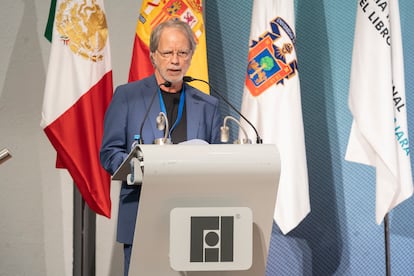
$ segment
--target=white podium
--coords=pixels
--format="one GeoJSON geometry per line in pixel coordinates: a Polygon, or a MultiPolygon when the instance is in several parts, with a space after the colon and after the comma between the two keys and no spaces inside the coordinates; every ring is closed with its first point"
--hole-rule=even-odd
{"type": "Polygon", "coordinates": [[[159,275],[163,276],[178,275],[200,276],[205,275],[250,275],[265,275],[266,264],[272,228],[274,209],[280,173],[280,159],[275,145],[252,144],[244,145],[188,145],[139,145],[140,153],[143,159],[144,172],[130,266],[129,275],[159,275]],[[194,235],[198,245],[197,251],[192,249],[194,235]],[[243,236],[250,235],[250,240],[243,241],[243,236]],[[193,226],[198,221],[205,223],[200,226],[193,226]],[[177,250],[183,252],[183,256],[177,256],[177,250]],[[187,218],[196,221],[190,223],[187,218]],[[210,219],[207,224],[206,217],[210,219]],[[199,253],[200,259],[196,258],[199,253]]]}

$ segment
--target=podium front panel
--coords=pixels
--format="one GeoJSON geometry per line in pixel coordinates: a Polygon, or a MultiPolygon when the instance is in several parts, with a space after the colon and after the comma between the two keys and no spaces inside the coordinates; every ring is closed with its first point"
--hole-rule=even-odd
{"type": "Polygon", "coordinates": [[[222,271],[188,271],[185,275],[264,275],[271,234],[276,197],[280,171],[280,161],[278,152],[275,145],[262,145],[142,145],[142,152],[144,160],[144,173],[130,266],[130,275],[183,275],[182,272],[174,270],[170,265],[170,213],[175,208],[202,208],[233,207],[237,206],[250,208],[252,212],[253,246],[253,258],[252,265],[246,270],[222,271]]]}

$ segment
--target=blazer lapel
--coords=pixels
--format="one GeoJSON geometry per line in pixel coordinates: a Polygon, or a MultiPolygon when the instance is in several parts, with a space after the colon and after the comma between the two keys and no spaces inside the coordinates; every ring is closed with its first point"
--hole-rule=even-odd
{"type": "Polygon", "coordinates": [[[152,132],[151,140],[144,139],[145,143],[152,144],[154,139],[162,137],[163,132],[158,130],[156,124],[156,118],[160,111],[160,102],[158,92],[158,88],[156,84],[155,77],[148,79],[148,82],[146,83],[147,89],[145,92],[144,102],[145,108],[146,113],[151,104],[152,97],[155,97],[147,117],[144,124],[143,133],[147,133],[148,131],[152,132]]]}
{"type": "Polygon", "coordinates": [[[196,139],[198,136],[198,132],[200,124],[200,119],[201,114],[200,110],[201,108],[200,103],[201,105],[200,101],[194,98],[192,93],[188,93],[186,90],[186,103],[187,125],[187,140],[196,139]],[[188,115],[191,114],[190,116],[188,115]]]}

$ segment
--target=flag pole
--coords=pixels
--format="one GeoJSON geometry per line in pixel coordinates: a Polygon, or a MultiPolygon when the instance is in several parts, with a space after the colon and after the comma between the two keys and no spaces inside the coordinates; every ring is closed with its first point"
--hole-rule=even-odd
{"type": "Polygon", "coordinates": [[[95,275],[96,271],[95,262],[96,262],[95,255],[96,239],[95,235],[96,229],[96,214],[89,208],[74,182],[74,193],[73,200],[74,204],[73,209],[74,212],[73,217],[73,276],[88,276],[95,275]]]}
{"type": "Polygon", "coordinates": [[[391,276],[390,251],[389,229],[389,220],[388,213],[387,213],[384,218],[384,231],[385,247],[385,251],[386,269],[386,276],[391,276]]]}

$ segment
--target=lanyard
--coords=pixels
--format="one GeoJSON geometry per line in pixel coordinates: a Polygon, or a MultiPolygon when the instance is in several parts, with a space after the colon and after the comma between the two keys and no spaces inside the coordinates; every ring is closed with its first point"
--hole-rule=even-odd
{"type": "MultiPolygon", "coordinates": [[[[184,107],[185,97],[185,93],[184,84],[181,92],[179,104],[178,109],[178,114],[176,120],[171,128],[170,128],[168,136],[170,138],[171,134],[174,129],[179,123],[182,117],[184,107]]],[[[165,105],[160,88],[158,88],[158,92],[159,96],[160,104],[161,111],[166,115],[167,115],[167,113],[165,105]]]]}

